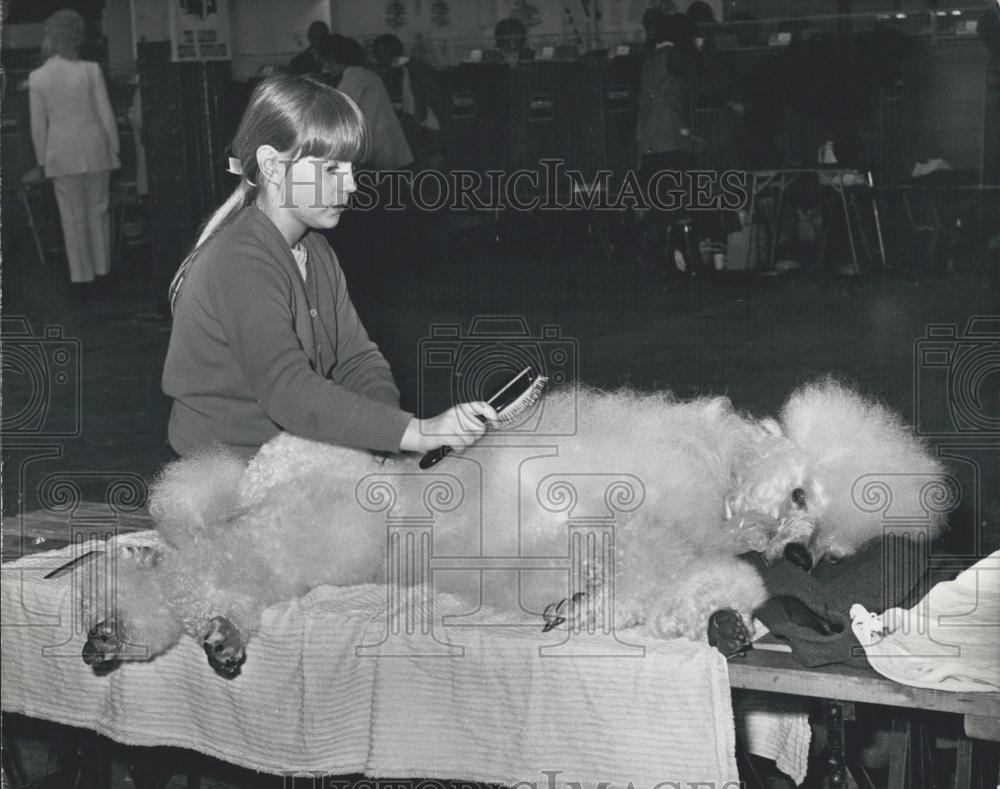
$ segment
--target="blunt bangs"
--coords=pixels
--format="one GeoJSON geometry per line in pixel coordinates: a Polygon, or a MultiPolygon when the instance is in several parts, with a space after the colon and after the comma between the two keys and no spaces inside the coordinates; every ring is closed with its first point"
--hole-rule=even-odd
{"type": "Polygon", "coordinates": [[[354,101],[345,94],[327,86],[323,86],[302,116],[302,126],[298,135],[300,144],[294,157],[295,159],[313,157],[330,160],[357,163],[366,159],[370,145],[370,135],[362,113],[354,101]]]}

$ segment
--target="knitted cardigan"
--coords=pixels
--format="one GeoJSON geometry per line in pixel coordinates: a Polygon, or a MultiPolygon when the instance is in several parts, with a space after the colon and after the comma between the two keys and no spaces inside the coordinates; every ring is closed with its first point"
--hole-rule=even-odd
{"type": "Polygon", "coordinates": [[[251,204],[208,241],[189,268],[176,302],[173,327],[162,377],[163,391],[174,400],[168,431],[170,445],[183,457],[211,444],[224,444],[248,456],[281,430],[318,441],[378,451],[396,452],[412,415],[399,409],[399,394],[388,365],[362,325],[349,296],[343,272],[326,240],[319,233],[307,233],[302,242],[308,254],[307,276],[304,282],[285,239],[270,219],[251,204]]]}

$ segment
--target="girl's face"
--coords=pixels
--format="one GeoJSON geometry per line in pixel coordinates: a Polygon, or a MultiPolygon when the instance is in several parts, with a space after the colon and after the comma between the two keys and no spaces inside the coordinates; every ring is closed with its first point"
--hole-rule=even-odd
{"type": "Polygon", "coordinates": [[[313,157],[298,159],[285,169],[284,182],[281,186],[281,207],[290,212],[295,219],[307,228],[328,229],[338,226],[342,212],[346,209],[350,197],[356,190],[352,164],[313,157]]]}

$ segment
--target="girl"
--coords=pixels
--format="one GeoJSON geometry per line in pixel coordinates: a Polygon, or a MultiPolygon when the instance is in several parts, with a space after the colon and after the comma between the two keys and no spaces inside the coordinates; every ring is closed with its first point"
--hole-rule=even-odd
{"type": "Polygon", "coordinates": [[[368,337],[354,309],[337,259],[322,234],[309,231],[336,227],[355,187],[351,163],[364,157],[368,134],[359,108],[348,96],[310,77],[276,76],[263,81],[254,91],[233,142],[230,170],[240,175],[240,184],[227,201],[209,218],[195,246],[175,276],[170,291],[174,322],[163,374],[163,391],[174,400],[168,431],[170,445],[183,457],[211,444],[223,444],[248,457],[281,430],[314,440],[382,452],[427,451],[445,443],[460,449],[478,440],[486,429],[473,415],[494,421],[498,415],[483,402],[458,405],[432,419],[420,420],[399,409],[399,394],[386,361],[368,337]]]}

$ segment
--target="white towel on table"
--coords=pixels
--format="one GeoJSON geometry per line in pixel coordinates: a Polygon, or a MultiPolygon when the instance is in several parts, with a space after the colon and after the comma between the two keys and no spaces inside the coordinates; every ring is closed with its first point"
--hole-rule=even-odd
{"type": "MultiPolygon", "coordinates": [[[[464,647],[464,657],[357,657],[355,647],[380,643],[386,628],[385,587],[317,588],[300,599],[268,608],[239,678],[229,682],[213,674],[199,645],[189,638],[149,663],[130,663],[104,677],[96,676],[79,658],[85,636],[74,621],[71,576],[43,581],[42,575],[71,558],[71,549],[25,558],[3,566],[2,601],[4,636],[2,655],[3,709],[97,731],[125,744],[181,746],[252,769],[277,774],[292,772],[363,773],[373,777],[428,777],[565,786],[567,781],[649,789],[661,781],[735,783],[734,732],[726,663],[714,649],[687,640],[647,643],[645,658],[542,657],[537,646],[558,644],[567,634],[557,630],[543,636],[538,628],[442,628],[441,633],[464,647]]],[[[455,600],[439,595],[435,612],[459,613],[455,600]]],[[[118,541],[155,545],[154,535],[135,533],[118,541]]]]}

